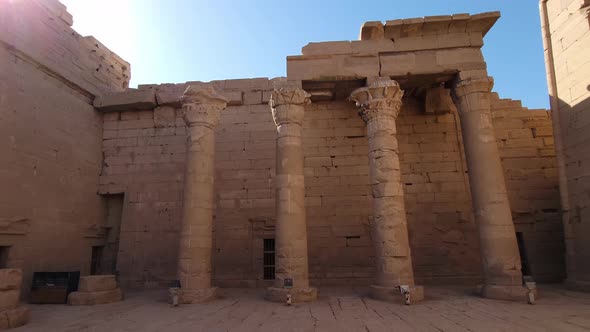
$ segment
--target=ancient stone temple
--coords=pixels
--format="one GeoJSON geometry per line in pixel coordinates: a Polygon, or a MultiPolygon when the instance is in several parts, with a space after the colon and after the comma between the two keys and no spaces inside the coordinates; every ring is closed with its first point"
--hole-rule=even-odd
{"type": "MultiPolygon", "coordinates": [[[[57,0],[0,1],[0,235],[0,265],[23,270],[23,294],[28,294],[34,271],[79,271],[83,274],[116,274],[122,288],[178,288],[179,303],[201,302],[215,298],[222,287],[265,287],[268,301],[315,301],[323,286],[361,285],[369,287],[374,298],[401,302],[404,291],[415,303],[428,296],[428,285],[480,285],[480,294],[487,298],[525,301],[529,289],[523,288],[523,276],[538,282],[560,282],[566,277],[565,244],[568,249],[567,280],[581,284],[589,280],[582,263],[587,256],[588,173],[566,159],[568,181],[562,181],[555,152],[551,114],[546,110],[531,110],[494,92],[494,80],[487,71],[481,49],[485,36],[500,17],[500,13],[464,14],[364,23],[358,40],[314,43],[303,46],[301,55],[287,56],[287,77],[140,85],[137,89],[128,88],[131,66],[92,37],[82,37],[72,30],[72,18],[57,0]],[[560,187],[568,186],[569,206],[562,217],[563,195],[560,202],[560,187]],[[562,219],[567,217],[565,242],[562,219]]],[[[568,159],[577,152],[580,163],[587,163],[587,145],[581,135],[560,140],[568,159]]],[[[572,109],[559,126],[564,132],[575,121],[572,109]]],[[[575,126],[582,134],[587,112],[578,112],[575,126]]],[[[586,105],[572,95],[571,105],[586,105]]],[[[549,40],[563,32],[555,27],[549,40]]],[[[559,13],[551,6],[549,18],[559,13]]]]}
{"type": "Polygon", "coordinates": [[[560,198],[565,237],[567,269],[567,285],[573,289],[590,291],[590,217],[590,83],[588,79],[590,72],[590,63],[587,58],[590,51],[590,0],[568,0],[564,1],[540,0],[540,9],[551,107],[559,173],[560,198]]]}

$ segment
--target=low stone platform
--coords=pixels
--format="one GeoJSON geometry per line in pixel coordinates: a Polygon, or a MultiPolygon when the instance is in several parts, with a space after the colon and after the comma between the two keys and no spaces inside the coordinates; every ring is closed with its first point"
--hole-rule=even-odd
{"type": "Polygon", "coordinates": [[[265,289],[219,289],[224,297],[207,303],[173,307],[168,304],[168,290],[157,290],[127,293],[126,301],[99,306],[30,305],[32,320],[18,331],[271,331],[451,331],[586,331],[590,328],[590,294],[568,291],[564,287],[539,285],[539,290],[542,296],[534,306],[520,302],[509,302],[485,299],[473,295],[473,288],[433,287],[428,285],[425,300],[419,304],[409,306],[374,300],[368,297],[369,288],[318,288],[318,301],[287,306],[264,300],[265,289]]]}
{"type": "Polygon", "coordinates": [[[121,301],[123,298],[122,292],[118,287],[116,279],[114,275],[95,275],[93,276],[85,276],[80,278],[79,287],[77,292],[73,292],[68,295],[68,305],[89,305],[104,304],[121,301]]]}

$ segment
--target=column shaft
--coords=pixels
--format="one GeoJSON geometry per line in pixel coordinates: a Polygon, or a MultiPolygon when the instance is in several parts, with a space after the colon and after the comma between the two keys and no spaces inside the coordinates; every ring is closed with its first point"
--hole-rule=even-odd
{"type": "Polygon", "coordinates": [[[391,117],[382,117],[378,116],[370,119],[367,123],[367,132],[369,140],[369,168],[373,199],[373,212],[372,235],[376,251],[376,265],[377,271],[375,283],[380,286],[391,287],[402,285],[414,285],[414,278],[408,236],[404,196],[401,177],[395,119],[391,117]]]}
{"type": "Polygon", "coordinates": [[[398,151],[398,143],[396,135],[396,119],[401,109],[403,92],[397,82],[387,79],[383,79],[373,83],[367,87],[355,90],[351,95],[351,99],[361,107],[360,114],[367,125],[367,133],[369,141],[369,178],[372,191],[373,205],[372,237],[375,248],[376,271],[375,284],[371,286],[371,295],[376,298],[386,300],[392,300],[398,302],[403,299],[408,303],[422,300],[424,296],[423,288],[415,285],[407,225],[404,196],[398,151]],[[402,292],[409,292],[409,299],[404,299],[402,292]]]}
{"type": "Polygon", "coordinates": [[[179,264],[179,278],[182,289],[203,289],[211,287],[211,263],[213,222],[214,158],[214,133],[212,128],[198,125],[194,127],[189,127],[190,135],[187,154],[183,202],[183,220],[180,239],[179,264]]]}
{"type": "Polygon", "coordinates": [[[466,159],[469,172],[469,178],[474,212],[479,234],[484,277],[483,295],[490,298],[507,299],[525,299],[525,291],[522,286],[521,263],[502,166],[493,125],[490,104],[490,92],[494,82],[491,78],[485,78],[469,79],[458,83],[455,89],[461,124],[466,159]]]}
{"type": "Polygon", "coordinates": [[[187,154],[184,184],[183,207],[183,214],[179,245],[178,274],[180,289],[172,291],[172,296],[178,295],[179,303],[190,303],[206,301],[216,297],[217,289],[212,286],[212,269],[211,262],[213,238],[214,186],[215,169],[214,165],[215,141],[214,129],[220,119],[220,113],[226,106],[227,101],[210,86],[205,84],[196,84],[188,87],[183,96],[182,101],[184,116],[188,131],[187,154]]]}
{"type": "Polygon", "coordinates": [[[307,231],[305,210],[304,157],[302,145],[302,124],[306,103],[309,103],[309,95],[301,89],[282,89],[273,91],[270,103],[277,129],[276,154],[276,170],[275,185],[276,215],[275,238],[276,271],[274,287],[268,288],[267,299],[284,303],[290,295],[293,302],[314,301],[317,296],[316,290],[309,287],[308,264],[307,231]],[[292,287],[286,284],[287,279],[292,280],[292,287]]]}

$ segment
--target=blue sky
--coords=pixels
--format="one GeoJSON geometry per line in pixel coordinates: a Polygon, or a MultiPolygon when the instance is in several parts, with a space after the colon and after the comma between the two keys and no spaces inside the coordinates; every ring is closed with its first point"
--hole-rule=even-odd
{"type": "Polygon", "coordinates": [[[548,101],[543,52],[537,0],[367,0],[363,1],[337,0],[172,0],[61,0],[74,16],[74,28],[83,35],[93,35],[109,48],[131,63],[132,73],[131,85],[155,83],[171,83],[198,80],[204,81],[237,78],[286,76],[286,56],[300,54],[301,48],[311,41],[357,40],[361,23],[375,20],[384,21],[394,19],[460,13],[475,13],[500,10],[503,16],[486,37],[484,51],[488,65],[488,71],[496,80],[495,90],[504,98],[521,99],[524,106],[531,108],[548,108],[548,101]]]}

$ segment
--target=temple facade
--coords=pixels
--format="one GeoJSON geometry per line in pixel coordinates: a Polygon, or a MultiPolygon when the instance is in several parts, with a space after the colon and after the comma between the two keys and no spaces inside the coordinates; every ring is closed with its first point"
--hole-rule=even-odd
{"type": "Polygon", "coordinates": [[[302,48],[302,54],[287,57],[287,77],[140,85],[136,90],[128,88],[130,66],[93,38],[80,36],[71,29],[71,17],[59,2],[51,0],[0,2],[0,72],[0,124],[2,157],[0,203],[0,264],[23,269],[23,289],[26,293],[34,271],[80,271],[85,274],[116,274],[123,288],[165,288],[179,285],[181,303],[211,300],[223,287],[265,287],[268,300],[313,301],[323,286],[368,285],[374,298],[399,300],[400,286],[417,302],[428,293],[428,285],[454,284],[479,285],[483,297],[524,300],[528,291],[523,285],[523,276],[538,282],[561,282],[566,277],[565,246],[560,181],[550,111],[524,108],[519,101],[502,98],[496,93],[481,50],[486,34],[500,17],[500,13],[464,14],[364,23],[358,40],[311,43],[302,48]]]}

